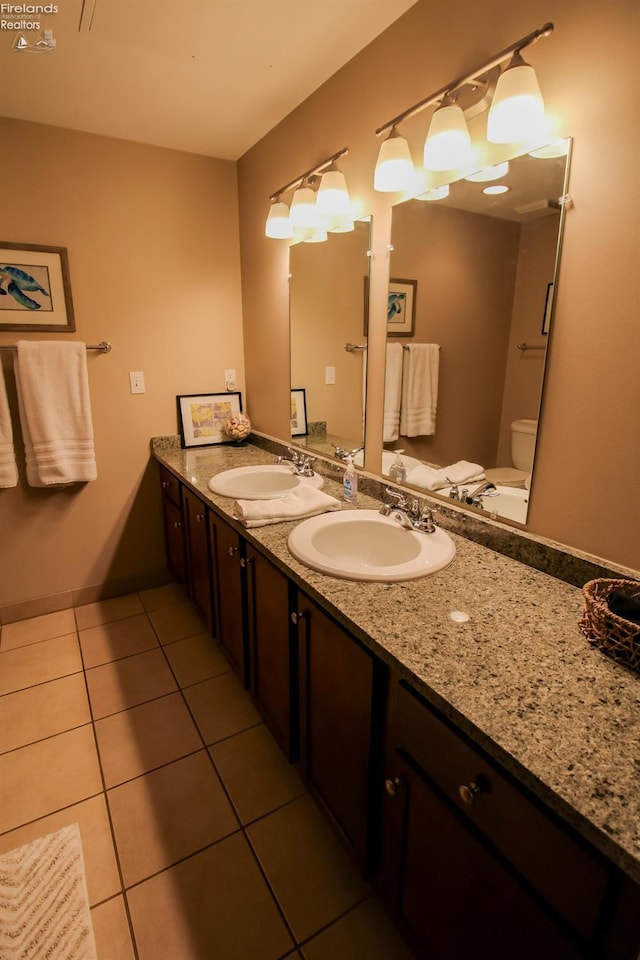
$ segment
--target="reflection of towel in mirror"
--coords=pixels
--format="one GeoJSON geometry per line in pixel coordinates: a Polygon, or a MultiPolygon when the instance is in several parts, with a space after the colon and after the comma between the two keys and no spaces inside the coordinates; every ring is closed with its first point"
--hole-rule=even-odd
{"type": "Polygon", "coordinates": [[[392,442],[398,439],[399,433],[402,388],[403,346],[398,343],[388,343],[386,349],[386,362],[383,425],[383,442],[392,442]]]}
{"type": "Polygon", "coordinates": [[[410,484],[420,486],[433,491],[449,486],[453,484],[470,483],[484,479],[484,469],[481,465],[465,461],[459,461],[454,464],[438,469],[423,465],[416,467],[408,472],[407,480],[410,484]]]}
{"type": "Polygon", "coordinates": [[[13,441],[13,434],[4,378],[2,367],[0,365],[0,488],[8,488],[17,486],[18,476],[13,441]]]}
{"type": "Polygon", "coordinates": [[[342,508],[340,501],[307,483],[302,482],[282,497],[266,500],[236,500],[235,505],[235,517],[247,528],[255,527],[313,516],[342,508]]]}
{"type": "Polygon", "coordinates": [[[405,346],[403,360],[400,434],[408,437],[431,435],[435,434],[435,428],[438,388],[439,360],[439,345],[411,343],[405,346]]]}

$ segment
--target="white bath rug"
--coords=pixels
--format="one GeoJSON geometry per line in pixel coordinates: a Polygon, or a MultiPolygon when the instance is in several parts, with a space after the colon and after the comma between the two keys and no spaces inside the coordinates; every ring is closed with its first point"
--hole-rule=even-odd
{"type": "Polygon", "coordinates": [[[76,823],[0,856],[0,960],[96,960],[96,951],[89,910],[80,832],[76,823]]]}

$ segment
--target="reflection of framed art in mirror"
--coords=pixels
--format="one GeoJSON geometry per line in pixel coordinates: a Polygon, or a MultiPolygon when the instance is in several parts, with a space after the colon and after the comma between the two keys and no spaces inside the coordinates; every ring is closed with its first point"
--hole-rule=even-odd
{"type": "Polygon", "coordinates": [[[554,283],[550,281],[547,285],[545,304],[541,334],[548,334],[550,329],[551,316],[553,307],[554,283]]]}
{"type": "Polygon", "coordinates": [[[308,435],[306,405],[306,392],[303,387],[302,389],[291,389],[291,402],[290,413],[291,437],[308,435]]]}
{"type": "MultiPolygon", "coordinates": [[[[389,283],[389,288],[387,306],[387,336],[409,337],[414,336],[417,286],[417,280],[390,278],[389,283]]],[[[368,335],[369,289],[369,278],[365,276],[364,291],[364,335],[368,335]]]]}

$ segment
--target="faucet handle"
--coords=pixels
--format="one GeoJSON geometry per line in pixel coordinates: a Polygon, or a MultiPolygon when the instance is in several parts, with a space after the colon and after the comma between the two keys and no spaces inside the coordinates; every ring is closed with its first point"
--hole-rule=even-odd
{"type": "Polygon", "coordinates": [[[395,501],[394,506],[404,510],[408,508],[408,501],[404,494],[398,491],[396,491],[390,488],[385,488],[385,494],[390,497],[395,501]]]}
{"type": "Polygon", "coordinates": [[[461,499],[461,496],[458,484],[452,481],[447,477],[445,475],[445,480],[452,486],[448,495],[450,499],[459,500],[461,499]]]}

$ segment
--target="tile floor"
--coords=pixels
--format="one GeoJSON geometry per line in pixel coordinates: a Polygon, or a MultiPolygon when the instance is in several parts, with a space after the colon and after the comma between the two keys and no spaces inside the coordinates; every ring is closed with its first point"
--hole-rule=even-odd
{"type": "Polygon", "coordinates": [[[275,960],[287,957],[314,960],[411,960],[368,886],[362,881],[293,770],[283,757],[223,655],[178,587],[172,585],[6,625],[0,632],[0,853],[75,821],[80,825],[99,960],[275,960]]]}

